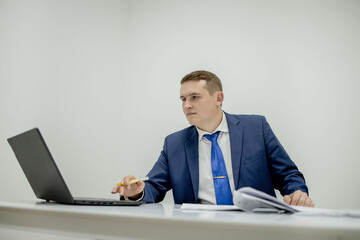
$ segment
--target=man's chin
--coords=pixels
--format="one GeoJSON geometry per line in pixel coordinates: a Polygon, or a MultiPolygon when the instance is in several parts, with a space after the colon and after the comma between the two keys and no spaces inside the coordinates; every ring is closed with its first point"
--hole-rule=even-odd
{"type": "Polygon", "coordinates": [[[199,123],[194,121],[189,121],[189,123],[192,127],[193,126],[200,128],[199,125],[199,123]]]}
{"type": "Polygon", "coordinates": [[[197,125],[196,121],[192,120],[190,120],[189,118],[187,119],[190,125],[192,125],[196,126],[197,125]]]}
{"type": "Polygon", "coordinates": [[[198,126],[199,122],[198,116],[197,114],[193,114],[193,115],[186,116],[188,121],[190,125],[198,126]]]}

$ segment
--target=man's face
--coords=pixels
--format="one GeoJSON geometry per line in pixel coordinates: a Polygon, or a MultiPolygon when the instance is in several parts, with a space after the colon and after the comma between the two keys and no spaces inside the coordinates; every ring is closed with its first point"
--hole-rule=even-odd
{"type": "Polygon", "coordinates": [[[199,81],[189,81],[181,84],[180,93],[180,98],[182,101],[182,105],[183,111],[188,120],[190,124],[198,127],[203,130],[208,128],[208,126],[213,124],[214,120],[221,110],[220,108],[223,98],[222,92],[216,92],[211,96],[209,92],[206,87],[206,80],[201,80],[199,81]]]}

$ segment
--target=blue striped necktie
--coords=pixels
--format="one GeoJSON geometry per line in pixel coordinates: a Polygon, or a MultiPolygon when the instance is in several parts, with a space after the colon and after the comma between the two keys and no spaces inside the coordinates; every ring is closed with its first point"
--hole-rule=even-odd
{"type": "Polygon", "coordinates": [[[216,199],[217,205],[233,205],[232,196],[228,177],[224,160],[222,152],[219,145],[218,145],[217,141],[220,131],[217,132],[210,135],[207,134],[203,136],[212,142],[211,153],[211,162],[213,179],[216,199]]]}

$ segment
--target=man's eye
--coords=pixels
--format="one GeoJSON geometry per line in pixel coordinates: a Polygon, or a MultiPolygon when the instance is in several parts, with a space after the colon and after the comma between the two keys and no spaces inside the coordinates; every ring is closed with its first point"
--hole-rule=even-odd
{"type": "Polygon", "coordinates": [[[199,98],[198,96],[192,96],[192,99],[195,100],[199,98]]]}

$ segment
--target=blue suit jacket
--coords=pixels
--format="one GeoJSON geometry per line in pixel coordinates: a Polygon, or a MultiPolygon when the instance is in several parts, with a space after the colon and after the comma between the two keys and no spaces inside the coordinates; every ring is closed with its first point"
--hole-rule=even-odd
{"type": "MultiPolygon", "coordinates": [[[[234,115],[225,113],[228,125],[230,138],[232,167],[235,186],[236,189],[247,186],[254,188],[269,194],[275,196],[274,188],[280,190],[282,195],[286,195],[298,190],[308,192],[304,177],[290,158],[274,134],[266,120],[265,117],[257,115],[234,115]]],[[[166,137],[162,152],[159,158],[148,175],[150,180],[145,183],[143,202],[158,202],[163,200],[167,191],[172,189],[175,204],[188,203],[198,203],[199,175],[198,148],[198,133],[195,126],[190,127],[174,133],[166,137]]]]}

